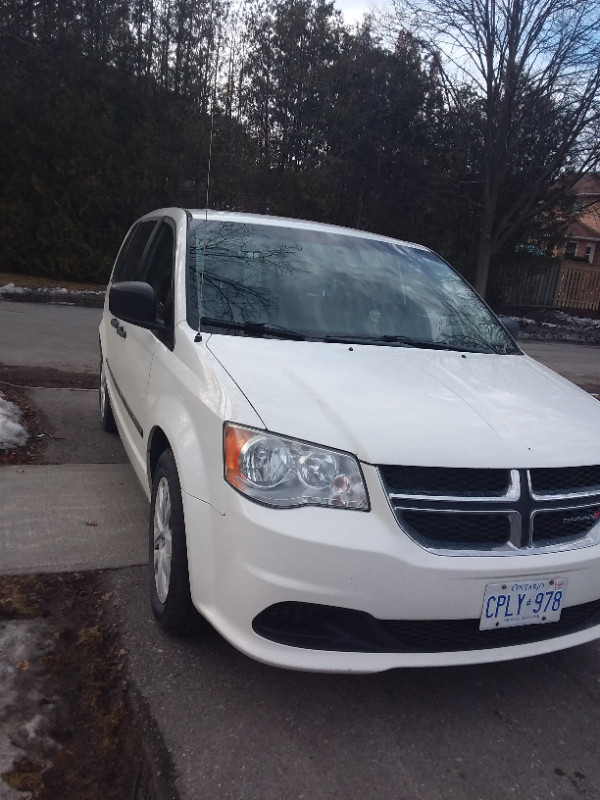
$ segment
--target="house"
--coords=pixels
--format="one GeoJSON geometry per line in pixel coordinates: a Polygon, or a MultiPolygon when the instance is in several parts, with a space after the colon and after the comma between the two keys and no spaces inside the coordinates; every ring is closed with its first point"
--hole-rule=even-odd
{"type": "MultiPolygon", "coordinates": [[[[569,224],[563,244],[556,247],[552,259],[541,257],[511,273],[505,270],[504,283],[501,291],[503,302],[508,306],[528,305],[533,306],[545,306],[600,314],[600,173],[590,173],[581,177],[574,186],[576,200],[573,210],[573,221],[569,224]]],[[[535,248],[520,248],[534,253],[535,248]]]]}
{"type": "Polygon", "coordinates": [[[573,190],[576,195],[576,206],[574,210],[577,216],[567,229],[561,266],[554,295],[553,306],[597,312],[600,308],[600,173],[588,173],[580,178],[573,190]]]}
{"type": "Polygon", "coordinates": [[[578,213],[578,219],[569,225],[564,248],[564,260],[587,263],[600,267],[600,174],[590,173],[581,177],[575,185],[573,190],[577,197],[575,209],[578,213]]]}

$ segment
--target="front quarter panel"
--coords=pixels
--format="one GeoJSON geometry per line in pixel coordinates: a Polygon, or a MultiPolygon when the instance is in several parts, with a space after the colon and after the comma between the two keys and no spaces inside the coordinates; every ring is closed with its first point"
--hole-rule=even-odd
{"type": "MultiPolygon", "coordinates": [[[[173,451],[179,474],[185,518],[189,573],[193,603],[205,614],[214,606],[215,568],[215,539],[219,522],[226,514],[226,486],[223,473],[223,421],[231,418],[261,428],[262,422],[234,382],[206,347],[205,342],[194,342],[194,334],[185,322],[177,330],[175,350],[171,353],[163,347],[157,349],[152,366],[149,385],[149,417],[152,423],[148,444],[148,456],[154,435],[161,431],[173,451]]],[[[149,484],[152,477],[148,468],[149,484]]]]}
{"type": "Polygon", "coordinates": [[[157,350],[152,366],[148,393],[149,399],[149,414],[153,428],[160,428],[165,434],[174,453],[180,474],[182,491],[211,505],[222,515],[225,511],[222,447],[223,421],[230,419],[257,427],[263,427],[263,423],[233,380],[206,347],[205,341],[194,342],[194,332],[183,322],[177,330],[175,351],[171,353],[163,347],[157,350]]]}

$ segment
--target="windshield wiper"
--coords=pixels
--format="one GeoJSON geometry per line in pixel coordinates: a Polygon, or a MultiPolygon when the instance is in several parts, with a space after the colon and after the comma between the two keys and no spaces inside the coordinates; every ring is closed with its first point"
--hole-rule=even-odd
{"type": "Polygon", "coordinates": [[[490,346],[472,337],[461,337],[460,341],[455,343],[427,340],[421,340],[402,335],[362,336],[334,335],[323,336],[323,341],[330,342],[383,345],[387,344],[413,348],[460,352],[471,352],[488,353],[497,352],[490,346]]]}
{"type": "Polygon", "coordinates": [[[458,336],[455,341],[451,343],[450,348],[451,349],[459,351],[485,353],[489,354],[491,353],[500,354],[501,352],[496,346],[491,343],[481,340],[476,337],[468,335],[463,336],[458,336]]]}
{"type": "Polygon", "coordinates": [[[410,347],[424,349],[447,350],[453,350],[453,347],[445,343],[428,340],[420,340],[405,336],[399,335],[383,335],[376,340],[386,343],[398,344],[410,347]]]}
{"type": "Polygon", "coordinates": [[[304,333],[281,326],[262,322],[254,322],[250,321],[242,323],[233,321],[202,317],[201,324],[211,327],[226,328],[242,332],[249,335],[268,336],[273,336],[284,339],[291,339],[299,341],[304,341],[307,337],[304,333]]]}
{"type": "Polygon", "coordinates": [[[327,335],[322,338],[324,342],[358,344],[393,345],[424,349],[447,350],[455,350],[456,348],[448,344],[427,340],[419,340],[409,337],[401,335],[366,336],[360,335],[354,336],[346,335],[327,335]]]}
{"type": "Polygon", "coordinates": [[[241,322],[204,317],[201,324],[209,327],[229,329],[251,336],[273,336],[278,338],[304,341],[308,339],[332,343],[357,344],[392,345],[404,347],[449,351],[481,352],[490,353],[496,351],[489,346],[473,337],[461,337],[456,343],[414,339],[403,335],[383,335],[379,336],[334,334],[317,337],[310,336],[299,331],[274,324],[253,321],[241,322]]]}

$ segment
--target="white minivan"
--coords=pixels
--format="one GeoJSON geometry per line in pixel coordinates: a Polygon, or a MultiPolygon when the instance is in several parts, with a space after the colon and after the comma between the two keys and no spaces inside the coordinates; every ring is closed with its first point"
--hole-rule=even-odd
{"type": "Polygon", "coordinates": [[[118,430],[134,469],[151,502],[149,534],[150,594],[153,613],[163,629],[179,635],[207,620],[240,651],[269,664],[306,670],[368,672],[398,667],[466,664],[524,657],[578,645],[600,637],[600,404],[592,397],[526,356],[485,304],[450,266],[425,247],[351,229],[258,215],[169,208],[149,213],[132,226],[119,252],[107,292],[101,327],[100,414],[105,430],[118,430]]]}

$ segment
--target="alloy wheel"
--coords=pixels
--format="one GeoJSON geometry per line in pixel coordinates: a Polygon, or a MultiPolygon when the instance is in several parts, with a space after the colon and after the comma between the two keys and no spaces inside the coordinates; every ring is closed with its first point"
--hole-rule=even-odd
{"type": "Polygon", "coordinates": [[[169,484],[167,478],[162,476],[157,488],[154,514],[153,529],[154,553],[153,559],[154,569],[154,578],[158,597],[161,603],[165,603],[168,595],[171,577],[172,543],[171,510],[171,500],[169,484]]]}

